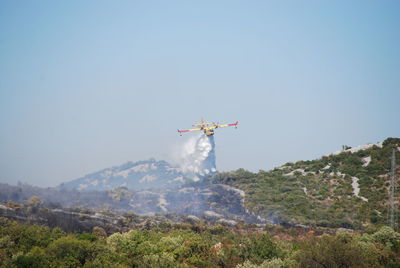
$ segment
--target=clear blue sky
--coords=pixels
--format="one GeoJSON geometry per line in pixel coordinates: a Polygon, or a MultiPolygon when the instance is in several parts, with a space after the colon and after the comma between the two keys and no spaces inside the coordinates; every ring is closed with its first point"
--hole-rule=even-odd
{"type": "Polygon", "coordinates": [[[267,170],[290,161],[313,159],[337,150],[344,144],[351,146],[380,141],[389,136],[400,136],[400,1],[132,1],[19,1],[5,0],[0,2],[0,182],[15,183],[19,181],[41,186],[52,186],[103,168],[152,157],[169,160],[173,148],[185,139],[176,133],[176,128],[186,128],[201,117],[222,123],[239,120],[240,129],[219,129],[215,136],[218,170],[230,170],[243,167],[252,171],[267,170]]]}

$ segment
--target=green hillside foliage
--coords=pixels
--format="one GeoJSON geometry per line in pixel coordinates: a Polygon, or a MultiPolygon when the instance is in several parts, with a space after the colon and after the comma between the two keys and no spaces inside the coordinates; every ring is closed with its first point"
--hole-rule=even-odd
{"type": "MultiPolygon", "coordinates": [[[[396,163],[400,167],[400,138],[388,138],[383,143],[383,147],[375,146],[352,153],[347,151],[336,155],[325,156],[319,159],[310,161],[299,161],[295,163],[289,163],[270,171],[260,171],[255,174],[242,169],[231,172],[220,173],[211,179],[212,183],[224,183],[238,188],[246,192],[245,203],[249,210],[269,220],[284,223],[295,223],[320,226],[351,228],[360,228],[372,225],[384,225],[387,219],[389,174],[391,166],[392,148],[396,150],[396,163]],[[357,177],[360,190],[359,197],[354,195],[352,185],[353,177],[357,177]],[[368,156],[371,160],[367,165],[368,156]]],[[[396,177],[400,177],[400,169],[398,168],[396,177]]],[[[395,197],[399,199],[399,191],[395,197]]]]}
{"type": "Polygon", "coordinates": [[[161,225],[149,230],[133,230],[123,233],[116,233],[106,236],[97,229],[92,233],[67,234],[56,228],[52,229],[36,225],[22,225],[0,217],[0,267],[150,267],[223,267],[252,268],[273,267],[277,268],[292,267],[397,267],[400,263],[400,234],[388,227],[384,227],[370,234],[344,233],[316,235],[308,233],[297,234],[287,229],[279,229],[279,227],[271,227],[267,230],[256,230],[252,227],[231,229],[221,226],[180,224],[171,226],[161,225]]]}

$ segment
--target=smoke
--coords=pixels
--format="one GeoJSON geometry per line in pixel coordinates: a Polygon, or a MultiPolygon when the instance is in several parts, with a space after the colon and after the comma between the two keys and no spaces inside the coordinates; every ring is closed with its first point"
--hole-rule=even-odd
{"type": "Polygon", "coordinates": [[[217,172],[216,166],[215,147],[214,136],[208,136],[204,134],[199,134],[201,135],[193,136],[187,140],[182,149],[181,154],[180,165],[181,169],[188,177],[193,179],[193,181],[198,181],[202,178],[213,173],[217,172]]]}

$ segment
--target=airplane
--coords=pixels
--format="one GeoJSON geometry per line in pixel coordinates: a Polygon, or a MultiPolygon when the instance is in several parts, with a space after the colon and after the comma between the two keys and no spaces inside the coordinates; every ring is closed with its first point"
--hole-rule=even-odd
{"type": "Polygon", "coordinates": [[[201,122],[193,125],[191,126],[196,127],[192,129],[182,130],[177,129],[181,137],[183,133],[195,131],[203,131],[207,136],[211,136],[214,135],[214,130],[217,128],[219,128],[231,126],[235,126],[236,129],[238,125],[238,121],[234,122],[236,123],[225,124],[219,125],[218,123],[210,122],[204,122],[203,118],[202,120],[201,118],[201,122]]]}

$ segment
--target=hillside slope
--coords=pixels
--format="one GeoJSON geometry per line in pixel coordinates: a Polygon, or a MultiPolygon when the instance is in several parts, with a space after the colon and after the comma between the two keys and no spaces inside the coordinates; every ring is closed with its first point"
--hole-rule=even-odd
{"type": "MultiPolygon", "coordinates": [[[[251,212],[262,217],[278,219],[277,221],[335,227],[358,228],[372,223],[377,224],[384,223],[387,218],[387,206],[389,177],[392,149],[396,150],[396,161],[399,168],[400,164],[400,138],[388,138],[382,143],[372,144],[351,148],[334,153],[316,160],[308,161],[299,161],[295,163],[289,163],[270,171],[261,171],[257,173],[252,173],[242,169],[232,172],[220,173],[211,179],[212,183],[223,183],[239,188],[245,192],[245,204],[251,212]]],[[[395,174],[400,175],[398,167],[395,174]]],[[[396,199],[399,200],[399,193],[397,193],[396,199]]]]}
{"type": "Polygon", "coordinates": [[[122,165],[104,169],[97,172],[92,173],[80,178],[61,184],[58,188],[65,189],[74,189],[82,191],[102,191],[109,190],[120,187],[126,187],[129,189],[140,190],[152,188],[156,189],[165,188],[169,188],[178,186],[185,182],[184,176],[180,169],[171,165],[164,161],[157,161],[153,159],[135,162],[128,162],[122,165]]]}

